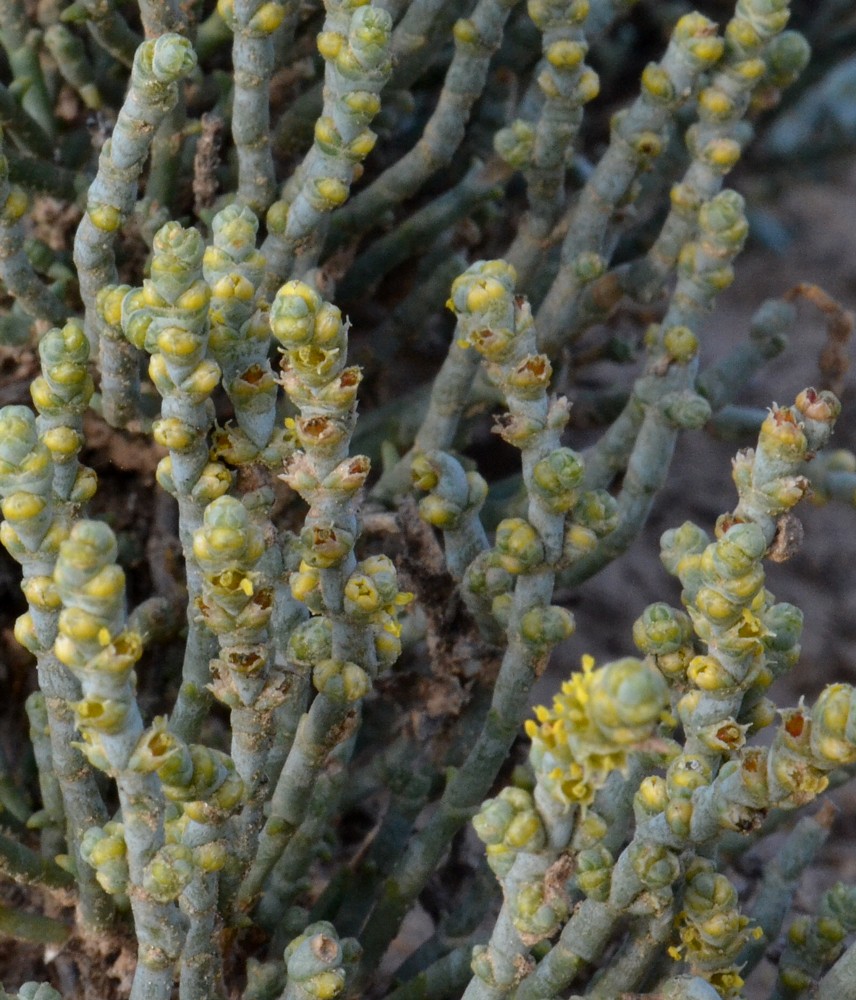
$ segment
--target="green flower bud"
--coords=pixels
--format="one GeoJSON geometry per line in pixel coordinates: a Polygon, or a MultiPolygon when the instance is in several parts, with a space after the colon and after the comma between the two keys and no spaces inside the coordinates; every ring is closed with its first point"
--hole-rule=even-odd
{"type": "Polygon", "coordinates": [[[503,985],[497,979],[494,972],[494,967],[489,948],[484,945],[478,945],[473,948],[471,965],[471,969],[474,976],[483,982],[489,987],[495,989],[501,989],[503,985]]]}
{"type": "Polygon", "coordinates": [[[498,878],[505,878],[520,850],[535,853],[541,850],[546,842],[546,833],[530,793],[520,788],[506,787],[496,799],[486,800],[473,820],[474,829],[479,837],[487,846],[486,852],[488,863],[498,878]]]}
{"type": "Polygon", "coordinates": [[[698,339],[695,334],[688,326],[672,326],[663,332],[663,347],[674,362],[681,364],[687,364],[697,356],[699,346],[698,339]]]}
{"type": "Polygon", "coordinates": [[[577,68],[582,62],[587,52],[587,47],[585,43],[567,39],[561,39],[550,44],[545,50],[545,56],[549,64],[555,68],[567,71],[577,68]]]}
{"type": "Polygon", "coordinates": [[[415,488],[424,491],[429,491],[435,488],[439,481],[439,471],[435,464],[423,453],[417,453],[411,463],[411,479],[415,488]]]}
{"type": "Polygon", "coordinates": [[[584,815],[581,814],[576,824],[573,836],[572,845],[578,851],[594,847],[602,841],[608,832],[609,827],[605,819],[592,809],[588,809],[584,815]]]}
{"type": "MultiPolygon", "coordinates": [[[[71,320],[61,329],[52,329],[45,334],[39,343],[39,353],[43,373],[47,378],[53,392],[61,396],[66,405],[80,399],[81,395],[91,395],[91,379],[86,368],[90,353],[89,343],[82,325],[77,320],[71,320]]],[[[84,408],[88,402],[88,397],[78,404],[84,408]]]]}
{"type": "Polygon", "coordinates": [[[810,742],[812,752],[823,769],[847,765],[856,761],[856,712],[854,706],[856,699],[853,688],[847,684],[834,684],[826,687],[813,706],[811,713],[812,720],[810,742]]]}
{"type": "Polygon", "coordinates": [[[604,537],[614,531],[619,521],[619,514],[617,501],[606,490],[595,490],[584,493],[574,507],[572,516],[578,525],[593,532],[598,537],[604,537]]]}
{"type": "Polygon", "coordinates": [[[200,871],[208,873],[221,871],[227,863],[230,855],[227,846],[221,841],[213,841],[194,848],[192,852],[193,863],[200,871]]]}
{"type": "Polygon", "coordinates": [[[516,274],[513,268],[503,260],[479,261],[472,265],[452,283],[451,296],[448,305],[459,314],[476,313],[500,321],[499,325],[509,328],[513,328],[511,309],[516,280],[516,274]]]}
{"type": "Polygon", "coordinates": [[[367,673],[355,663],[329,659],[316,663],[313,670],[313,683],[317,690],[333,700],[352,702],[358,701],[367,695],[371,689],[371,681],[367,673]]]}
{"type": "Polygon", "coordinates": [[[381,8],[366,5],[357,8],[352,16],[349,33],[350,46],[363,68],[375,68],[387,59],[393,22],[389,13],[381,8]]]}
{"type": "Polygon", "coordinates": [[[504,629],[508,629],[511,619],[514,603],[513,594],[509,593],[503,593],[494,597],[491,603],[491,612],[497,623],[504,629]]]}
{"type": "Polygon", "coordinates": [[[508,126],[499,130],[494,137],[494,148],[497,154],[511,167],[516,170],[526,169],[530,164],[534,148],[535,131],[531,124],[520,119],[516,119],[508,126]]]}
{"type": "Polygon", "coordinates": [[[566,609],[556,606],[536,607],[526,612],[521,620],[520,631],[522,639],[528,644],[540,650],[550,649],[571,636],[574,632],[575,626],[573,615],[566,609]]]}
{"type": "Polygon", "coordinates": [[[509,518],[501,521],[497,528],[495,545],[500,564],[510,573],[515,575],[532,571],[544,562],[544,546],[535,528],[522,518],[509,518]]]}
{"type": "Polygon", "coordinates": [[[472,821],[478,837],[486,844],[500,843],[504,837],[508,828],[515,816],[519,814],[536,816],[534,801],[530,792],[524,789],[512,786],[503,789],[497,798],[485,800],[480,811],[472,821]]]}
{"type": "Polygon", "coordinates": [[[743,617],[743,606],[742,602],[732,600],[716,589],[702,586],[698,591],[695,598],[695,605],[700,613],[714,625],[722,629],[727,629],[736,624],[743,617]]]}
{"type": "Polygon", "coordinates": [[[839,882],[825,893],[823,903],[825,909],[849,932],[856,930],[856,886],[848,885],[839,882]]]}
{"type": "Polygon", "coordinates": [[[661,561],[669,573],[683,577],[680,571],[681,562],[688,556],[700,554],[706,547],[709,542],[708,537],[704,531],[691,522],[685,522],[680,528],[667,530],[661,538],[661,561]]]}
{"type": "Polygon", "coordinates": [[[688,665],[687,674],[688,680],[701,690],[706,691],[714,691],[725,690],[735,685],[735,680],[718,658],[708,655],[701,655],[693,658],[688,665]]]}
{"type": "Polygon", "coordinates": [[[189,40],[177,34],[167,33],[154,40],[143,43],[143,47],[151,46],[147,57],[150,61],[152,75],[161,83],[172,83],[184,78],[193,70],[196,64],[196,55],[189,40]]]}
{"type": "Polygon", "coordinates": [[[655,890],[664,888],[671,885],[680,877],[681,867],[679,859],[675,853],[662,845],[646,842],[638,842],[634,841],[629,848],[632,867],[637,876],[646,888],[655,890]]]}
{"type": "Polygon", "coordinates": [[[590,899],[601,902],[605,902],[609,896],[614,859],[609,851],[601,845],[578,852],[575,879],[578,889],[590,899]]]}
{"type": "Polygon", "coordinates": [[[321,297],[309,286],[299,281],[290,281],[280,288],[271,307],[270,315],[272,332],[284,347],[291,349],[298,347],[311,341],[315,332],[315,317],[322,303],[321,297]]]}
{"type": "Polygon", "coordinates": [[[668,73],[656,63],[649,63],[643,71],[641,79],[642,90],[647,98],[659,104],[668,105],[674,101],[674,87],[668,73]]]}
{"type": "Polygon", "coordinates": [[[287,649],[287,658],[289,662],[299,666],[310,667],[323,660],[329,659],[332,654],[332,624],[326,617],[318,616],[303,622],[294,629],[289,639],[287,649]]]}
{"type": "Polygon", "coordinates": [[[525,400],[537,399],[544,394],[549,386],[552,375],[552,367],[546,355],[539,354],[526,356],[514,369],[507,374],[505,382],[505,390],[512,395],[525,400]]]}
{"type": "Polygon", "coordinates": [[[681,754],[669,766],[666,777],[666,787],[670,798],[690,798],[693,792],[698,788],[708,785],[711,779],[711,772],[710,767],[705,759],[697,755],[681,754]]]}
{"type": "Polygon", "coordinates": [[[160,849],[146,868],[143,875],[143,887],[157,902],[168,902],[176,899],[189,884],[195,872],[192,849],[182,844],[168,844],[160,849]]]}
{"type": "Polygon", "coordinates": [[[634,798],[634,811],[637,816],[637,822],[641,822],[645,819],[656,815],[664,811],[669,801],[669,794],[665,778],[658,776],[647,776],[640,784],[634,798]]]}
{"type": "Polygon", "coordinates": [[[607,271],[607,261],[601,256],[593,252],[587,251],[578,255],[573,262],[573,267],[575,275],[582,284],[589,284],[602,276],[607,271]]]}
{"type": "Polygon", "coordinates": [[[680,18],[673,30],[673,38],[693,60],[699,64],[699,68],[706,68],[714,65],[721,57],[724,50],[724,41],[717,37],[717,28],[715,23],[698,13],[690,13],[680,18]]]}
{"type": "Polygon", "coordinates": [[[703,396],[690,390],[666,394],[661,401],[663,415],[674,427],[687,430],[699,430],[707,423],[711,416],[712,412],[711,406],[703,396]]]}
{"type": "Polygon", "coordinates": [[[581,456],[568,448],[559,448],[550,453],[547,457],[536,463],[532,474],[533,484],[536,491],[547,503],[552,513],[563,513],[572,508],[577,501],[576,489],[582,481],[584,470],[581,456]]]}
{"type": "Polygon", "coordinates": [[[551,937],[568,916],[567,902],[555,894],[547,901],[544,884],[528,884],[522,886],[517,894],[511,897],[511,918],[514,925],[521,934],[537,938],[546,938],[551,937]]]}
{"type": "Polygon", "coordinates": [[[648,606],[633,625],[633,641],[642,653],[659,656],[672,653],[691,642],[693,634],[689,617],[685,612],[675,609],[664,603],[657,603],[648,606]]]}
{"type": "Polygon", "coordinates": [[[688,799],[675,799],[669,801],[665,810],[665,816],[667,824],[676,837],[685,838],[689,836],[693,811],[692,802],[688,799]]]}
{"type": "Polygon", "coordinates": [[[642,742],[652,734],[668,703],[668,686],[659,671],[643,662],[632,658],[624,658],[608,664],[593,676],[591,695],[591,715],[595,724],[613,743],[624,745],[642,742]]]}
{"type": "Polygon", "coordinates": [[[785,31],[770,40],[764,52],[764,58],[767,65],[767,78],[772,85],[778,88],[786,87],[799,77],[807,65],[811,55],[810,45],[804,36],[796,31],[785,31]]]}
{"type": "Polygon", "coordinates": [[[265,546],[260,530],[250,522],[249,514],[241,501],[229,496],[221,496],[208,505],[203,515],[203,526],[194,535],[193,552],[203,571],[210,574],[224,573],[228,570],[249,569],[263,554],[265,546]]]}
{"type": "Polygon", "coordinates": [[[375,653],[377,657],[379,673],[394,665],[399,658],[402,650],[401,635],[401,627],[392,615],[383,614],[378,616],[373,632],[375,653]]]}
{"type": "Polygon", "coordinates": [[[312,525],[306,527],[301,531],[300,538],[306,562],[310,565],[321,569],[325,569],[340,565],[352,550],[356,540],[350,532],[335,526],[312,525]]]}
{"type": "MultiPolygon", "coordinates": [[[[153,254],[151,266],[151,281],[158,293],[171,305],[180,309],[193,310],[203,309],[207,306],[210,290],[200,282],[198,288],[193,288],[201,277],[201,268],[204,251],[204,243],[200,233],[194,228],[185,228],[176,222],[168,222],[155,235],[153,242],[153,254]],[[193,289],[190,299],[182,301],[183,295],[193,289]]],[[[184,39],[180,39],[183,43],[190,44],[184,39]]]]}
{"type": "Polygon", "coordinates": [[[34,414],[27,406],[7,406],[0,409],[0,496],[6,497],[20,491],[47,498],[50,494],[53,477],[53,470],[50,453],[45,445],[39,442],[34,414]]]}
{"type": "Polygon", "coordinates": [[[742,576],[752,569],[763,558],[767,547],[763,532],[759,525],[753,522],[733,524],[715,544],[715,555],[716,565],[729,574],[735,577],[742,576]]]}
{"type": "Polygon", "coordinates": [[[465,576],[465,587],[474,594],[488,596],[493,596],[511,591],[514,586],[514,577],[500,563],[496,553],[489,550],[479,554],[468,567],[465,576]]]}
{"type": "Polygon", "coordinates": [[[459,526],[463,512],[462,507],[454,501],[434,493],[432,493],[420,500],[418,507],[421,519],[432,526],[444,531],[453,531],[459,526]]]}
{"type": "Polygon", "coordinates": [[[323,921],[312,924],[285,949],[284,958],[287,964],[289,982],[296,984],[308,995],[321,1000],[333,1000],[344,991],[346,980],[346,964],[351,965],[359,959],[360,947],[350,939],[340,941],[333,925],[323,921]]]}
{"type": "Polygon", "coordinates": [[[765,637],[765,645],[768,649],[776,651],[786,651],[791,649],[798,648],[803,628],[803,613],[799,608],[786,602],[782,602],[765,608],[763,615],[763,623],[767,633],[765,637]]]}

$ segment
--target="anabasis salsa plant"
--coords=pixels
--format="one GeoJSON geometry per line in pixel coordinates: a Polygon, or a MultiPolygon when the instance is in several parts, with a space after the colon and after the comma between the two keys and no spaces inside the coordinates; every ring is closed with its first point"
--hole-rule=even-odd
{"type": "Polygon", "coordinates": [[[718,363],[701,366],[700,325],[728,284],[748,231],[744,198],[724,185],[761,113],[774,107],[810,56],[785,0],[740,0],[722,25],[694,11],[675,19],[663,53],[643,68],[638,96],[614,111],[598,158],[581,137],[584,109],[600,91],[588,54],[628,16],[631,0],[376,0],[221,0],[216,10],[167,0],[0,3],[3,51],[0,275],[5,287],[4,339],[39,358],[29,397],[0,409],[0,540],[21,569],[25,607],[13,631],[36,665],[26,710],[33,749],[10,758],[2,784],[0,933],[15,941],[0,972],[18,997],[293,1000],[369,997],[484,1000],[640,996],[686,1000],[852,996],[856,975],[856,895],[849,885],[830,886],[815,913],[785,923],[796,888],[833,824],[830,806],[792,818],[856,766],[856,696],[850,684],[831,684],[810,704],[776,707],[768,689],[798,662],[803,614],[766,588],[765,559],[785,560],[800,543],[794,507],[808,492],[853,497],[856,458],[824,454],[841,407],[829,388],[809,388],[754,420],[755,446],[739,451],[733,467],[737,504],[711,525],[677,524],[662,536],[662,563],[681,585],[680,605],[653,603],[637,619],[625,658],[599,665],[587,656],[547,706],[531,707],[533,684],[576,623],[559,598],[628,550],[665,482],[678,435],[720,417],[763,363],[783,349],[799,295],[821,304],[833,327],[823,374],[842,368],[850,318],[818,289],[804,287],[760,305],[745,342],[718,363]],[[122,531],[122,500],[106,497],[89,462],[94,427],[120,452],[146,447],[158,457],[139,526],[122,531]],[[615,384],[588,396],[599,434],[581,451],[571,417],[583,367],[615,362],[615,384]],[[733,857],[785,826],[784,846],[757,879],[734,882],[733,857]],[[609,322],[629,304],[651,322],[619,344],[609,322]],[[779,956],[775,986],[751,978],[767,953],[779,956]],[[360,394],[391,400],[357,416],[360,394]],[[442,344],[442,362],[432,368],[427,343],[442,344]]]}

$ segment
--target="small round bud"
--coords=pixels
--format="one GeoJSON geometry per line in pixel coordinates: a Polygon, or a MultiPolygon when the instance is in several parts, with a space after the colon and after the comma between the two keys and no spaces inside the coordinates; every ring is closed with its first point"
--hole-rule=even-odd
{"type": "Polygon", "coordinates": [[[635,801],[645,814],[652,816],[662,812],[668,804],[669,796],[665,779],[660,776],[647,776],[640,784],[635,801]]]}
{"type": "Polygon", "coordinates": [[[122,223],[122,216],[120,210],[111,205],[103,203],[89,203],[87,207],[87,213],[93,225],[102,231],[107,233],[116,232],[122,223]]]}
{"type": "Polygon", "coordinates": [[[526,643],[538,649],[549,649],[568,638],[573,634],[575,626],[573,615],[565,609],[557,606],[539,607],[531,609],[523,615],[520,626],[521,636],[526,643]]]}
{"type": "Polygon", "coordinates": [[[680,364],[686,364],[695,358],[698,352],[699,344],[698,339],[693,331],[685,326],[672,326],[663,332],[663,346],[672,360],[680,364]]]}
{"type": "Polygon", "coordinates": [[[511,125],[498,131],[494,138],[494,148],[497,154],[510,166],[514,169],[526,169],[531,162],[534,147],[535,137],[534,128],[527,122],[519,119],[514,121],[511,125]]]}
{"type": "Polygon", "coordinates": [[[643,93],[649,98],[659,103],[668,104],[674,100],[674,87],[668,73],[656,63],[649,63],[643,71],[641,81],[643,93]]]}
{"type": "Polygon", "coordinates": [[[692,635],[692,625],[688,616],[685,612],[675,609],[664,603],[657,603],[648,606],[633,625],[633,640],[641,652],[658,656],[674,652],[691,641],[692,635]]]}
{"type": "Polygon", "coordinates": [[[317,690],[330,699],[352,703],[366,696],[371,689],[371,681],[366,672],[355,663],[338,661],[334,659],[325,659],[316,664],[313,670],[313,683],[317,690]]]}
{"type": "Polygon", "coordinates": [[[614,744],[625,745],[641,742],[651,735],[668,703],[668,686],[659,671],[643,662],[629,657],[609,663],[594,675],[591,688],[591,716],[595,724],[614,744]]]}
{"type": "Polygon", "coordinates": [[[544,546],[535,528],[522,518],[508,518],[498,524],[496,535],[496,549],[500,563],[506,571],[515,575],[528,572],[544,562],[544,546]]]}

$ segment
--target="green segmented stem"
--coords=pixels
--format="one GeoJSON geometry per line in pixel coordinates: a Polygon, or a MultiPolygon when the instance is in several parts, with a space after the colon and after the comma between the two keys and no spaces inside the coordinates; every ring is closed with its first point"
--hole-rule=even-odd
{"type": "Polygon", "coordinates": [[[714,197],[721,190],[724,178],[739,159],[746,138],[740,127],[749,107],[752,96],[765,77],[764,53],[785,27],[790,16],[789,0],[739,0],[734,16],[725,27],[726,50],[712,77],[697,98],[699,121],[688,130],[686,140],[692,160],[682,179],[672,190],[670,211],[655,242],[644,257],[630,267],[622,284],[629,293],[643,301],[648,301],[663,285],[675,268],[682,246],[693,237],[699,206],[714,197]]]}
{"type": "Polygon", "coordinates": [[[0,869],[5,877],[23,885],[41,886],[47,889],[61,892],[71,890],[76,885],[76,880],[71,874],[51,860],[45,859],[4,834],[0,834],[0,869]]]}
{"type": "Polygon", "coordinates": [[[96,310],[100,320],[99,366],[101,374],[101,412],[107,422],[114,427],[123,428],[140,416],[140,385],[139,356],[135,347],[125,338],[120,318],[122,302],[131,289],[128,285],[108,285],[98,291],[96,298],[96,310]]]}
{"type": "Polygon", "coordinates": [[[758,893],[751,910],[752,921],[764,932],[746,944],[738,959],[743,972],[747,974],[762,960],[767,948],[777,939],[802,877],[828,839],[835,816],[835,808],[827,804],[822,807],[815,816],[806,816],[799,820],[774,860],[764,871],[758,893]]]}
{"type": "Polygon", "coordinates": [[[53,143],[48,135],[36,120],[27,113],[5,85],[0,85],[0,126],[11,134],[29,150],[45,159],[51,159],[53,155],[53,143]]]}
{"type": "Polygon", "coordinates": [[[27,86],[22,101],[23,108],[39,125],[52,140],[55,136],[56,122],[53,112],[51,99],[39,58],[38,50],[40,39],[38,33],[30,32],[24,7],[13,0],[4,0],[0,5],[0,44],[4,48],[14,80],[27,86]]]}
{"type": "Polygon", "coordinates": [[[287,464],[286,480],[310,505],[301,536],[303,564],[290,580],[294,596],[305,601],[317,617],[306,625],[317,630],[323,651],[309,653],[317,695],[300,721],[270,803],[269,818],[262,831],[255,861],[241,889],[238,903],[248,907],[264,884],[264,880],[300,829],[311,804],[310,788],[333,750],[353,746],[349,739],[359,725],[359,703],[377,674],[379,662],[390,663],[400,652],[395,606],[402,603],[391,562],[380,556],[358,564],[352,550],[358,533],[357,511],[358,493],[370,471],[367,458],[348,456],[355,417],[360,370],[347,365],[347,328],[339,311],[302,282],[292,281],[281,287],[271,311],[273,334],[285,347],[282,384],[302,415],[292,423],[301,448],[287,464]]]}
{"type": "Polygon", "coordinates": [[[220,12],[234,34],[232,49],[234,72],[234,86],[232,116],[232,133],[238,155],[238,201],[259,214],[266,212],[276,195],[276,182],[271,145],[269,102],[270,79],[274,68],[274,46],[272,36],[285,18],[292,17],[297,6],[295,2],[279,3],[268,0],[230,0],[220,5],[220,12]]]}
{"type": "Polygon", "coordinates": [[[59,547],[69,532],[67,520],[58,512],[52,491],[53,470],[49,449],[38,440],[35,419],[30,409],[21,406],[4,408],[0,413],[0,491],[5,519],[0,527],[0,541],[23,568],[22,588],[28,601],[28,612],[16,621],[15,633],[18,641],[36,656],[39,687],[43,693],[49,729],[52,768],[62,794],[67,847],[78,873],[82,921],[95,931],[107,927],[112,917],[112,903],[80,856],[80,839],[86,828],[106,822],[106,812],[93,772],[77,747],[74,717],[68,704],[81,696],[78,681],[53,654],[60,603],[52,577],[59,547]]]}
{"type": "Polygon", "coordinates": [[[36,425],[40,437],[50,452],[54,468],[53,491],[63,501],[79,505],[91,499],[96,489],[96,478],[92,470],[80,464],[78,456],[83,444],[83,417],[94,391],[93,381],[87,367],[90,354],[89,345],[82,324],[71,320],[61,329],[55,328],[45,333],[38,344],[42,374],[32,382],[30,392],[39,414],[36,425]]]}
{"type": "Polygon", "coordinates": [[[269,360],[270,331],[267,313],[260,309],[259,294],[265,271],[265,257],[254,247],[258,222],[251,209],[234,205],[219,212],[212,221],[213,244],[206,249],[203,259],[203,274],[211,289],[209,352],[221,367],[224,387],[232,402],[238,424],[257,450],[261,451],[269,444],[275,421],[276,386],[269,360]]]}
{"type": "Polygon", "coordinates": [[[99,340],[100,322],[95,307],[97,293],[105,286],[118,283],[115,259],[115,243],[120,229],[134,208],[138,183],[155,131],[178,100],[178,83],[188,75],[197,63],[190,41],[175,34],[165,34],[141,44],[135,55],[129,90],[119,114],[112,136],[102,147],[98,172],[88,191],[86,211],[75,234],[74,255],[86,317],[87,334],[95,344],[99,340]]]}
{"type": "Polygon", "coordinates": [[[141,289],[131,290],[121,301],[121,323],[129,342],[151,354],[149,373],[163,399],[160,419],[154,424],[154,439],[169,449],[169,455],[158,464],[158,482],[177,500],[179,508],[179,534],[185,558],[189,599],[188,632],[180,691],[171,722],[178,733],[187,738],[195,736],[211,702],[206,687],[210,680],[209,662],[216,654],[216,641],[193,611],[201,591],[201,573],[192,552],[194,532],[201,527],[205,506],[228,490],[232,477],[223,464],[209,461],[208,434],[213,424],[214,410],[210,397],[220,380],[220,367],[207,355],[208,313],[211,291],[201,275],[204,249],[199,231],[170,222],[155,235],[152,276],[141,289]]]}
{"type": "Polygon", "coordinates": [[[595,550],[577,563],[562,579],[578,582],[588,578],[626,549],[638,533],[667,474],[679,429],[702,426],[711,413],[708,404],[694,393],[694,380],[698,365],[698,344],[693,331],[701,317],[711,308],[716,295],[734,279],[730,261],[741,251],[748,229],[742,198],[733,191],[723,191],[699,212],[699,240],[684,246],[678,280],[661,327],[649,329],[647,372],[636,381],[632,398],[616,423],[618,430],[609,434],[612,453],[606,456],[611,463],[622,460],[631,436],[636,433],[627,462],[619,503],[620,521],[618,527],[595,550]]]}
{"type": "Polygon", "coordinates": [[[133,65],[135,54],[143,40],[128,24],[110,0],[74,0],[60,15],[62,22],[73,23],[83,22],[96,43],[121,64],[130,69],[133,65]]]}
{"type": "MultiPolygon", "coordinates": [[[[531,1000],[563,990],[607,941],[623,912],[644,887],[633,858],[643,850],[680,851],[693,844],[705,844],[724,829],[751,829],[772,805],[788,809],[811,800],[827,783],[826,775],[835,762],[851,760],[856,752],[847,736],[851,689],[834,685],[826,690],[809,714],[805,709],[788,710],[769,750],[743,746],[741,732],[733,722],[747,688],[737,655],[757,670],[761,653],[788,662],[787,652],[798,639],[799,629],[791,614],[764,612],[751,595],[757,594],[767,602],[762,577],[752,573],[773,535],[776,514],[802,497],[804,486],[792,476],[804,448],[825,441],[838,407],[831,397],[808,391],[800,396],[797,410],[772,414],[756,453],[747,453],[737,483],[741,499],[735,519],[723,519],[718,551],[699,530],[690,525],[664,536],[665,563],[680,573],[697,636],[716,650],[712,663],[704,655],[691,662],[686,676],[701,687],[684,695],[677,707],[687,728],[690,750],[673,759],[665,778],[647,778],[636,795],[637,826],[633,837],[614,865],[608,899],[584,901],[565,926],[556,945],[516,990],[517,1000],[531,1000]],[[710,731],[724,741],[730,719],[735,739],[734,750],[706,743],[710,731]],[[711,574],[718,564],[722,582],[714,593],[711,574]],[[735,583],[724,592],[725,570],[729,568],[735,583]],[[748,617],[740,609],[740,599],[753,605],[748,617]],[[762,616],[764,624],[752,629],[753,614],[762,616]],[[723,683],[715,684],[719,665],[723,683]]],[[[713,955],[707,973],[728,975],[746,940],[730,939],[726,951],[713,955]]]]}
{"type": "Polygon", "coordinates": [[[549,646],[527,638],[523,624],[526,616],[549,607],[555,573],[554,566],[562,556],[565,513],[554,513],[535,485],[536,466],[559,446],[560,434],[567,418],[566,401],[548,398],[550,367],[545,356],[535,353],[535,333],[527,303],[514,297],[514,273],[502,261],[477,263],[453,284],[452,299],[456,313],[466,317],[469,342],[483,358],[487,372],[506,397],[509,414],[501,429],[502,436],[521,450],[524,480],[529,493],[528,522],[506,533],[509,542],[504,555],[516,581],[507,626],[507,643],[488,716],[464,764],[450,777],[434,815],[413,839],[390,877],[385,881],[381,897],[361,937],[366,953],[364,969],[370,968],[389,943],[407,909],[426,882],[450,839],[484,798],[513,739],[541,656],[549,646]]]}
{"type": "Polygon", "coordinates": [[[275,665],[273,637],[270,626],[274,598],[272,581],[264,571],[265,541],[261,530],[252,524],[246,507],[236,498],[224,496],[213,501],[205,510],[203,525],[194,535],[193,552],[202,572],[202,592],[197,606],[210,630],[218,637],[220,656],[212,662],[214,696],[229,707],[232,736],[231,756],[245,789],[245,804],[236,826],[236,853],[246,868],[261,824],[265,790],[265,768],[274,733],[275,710],[282,702],[283,673],[275,665]]]}
{"type": "Polygon", "coordinates": [[[466,126],[473,105],[484,88],[490,59],[500,43],[505,22],[517,0],[479,0],[469,18],[459,20],[454,27],[455,53],[446,75],[437,106],[416,145],[361,193],[356,196],[341,214],[343,228],[361,233],[392,206],[396,205],[415,194],[432,174],[450,162],[463,139],[466,126]]]}
{"type": "Polygon", "coordinates": [[[527,184],[529,209],[504,257],[515,267],[521,286],[528,287],[535,267],[564,203],[564,180],[567,166],[571,161],[585,103],[596,97],[599,87],[597,74],[583,63],[587,49],[585,30],[589,9],[588,0],[544,0],[529,5],[530,14],[541,31],[544,66],[536,79],[545,99],[535,124],[518,120],[496,134],[495,147],[514,166],[521,167],[527,184]]]}
{"type": "Polygon", "coordinates": [[[567,321],[583,286],[603,272],[606,235],[617,206],[625,196],[643,164],[661,151],[667,129],[674,113],[694,90],[701,74],[716,64],[723,52],[723,41],[717,37],[715,24],[698,14],[689,14],[680,20],[673,31],[666,53],[659,64],[651,64],[643,75],[641,95],[632,106],[613,120],[610,144],[582,191],[578,201],[568,214],[568,234],[562,244],[560,270],[536,315],[541,346],[552,354],[561,346],[567,321]]]}
{"type": "Polygon", "coordinates": [[[96,83],[94,71],[82,42],[74,33],[61,22],[56,22],[45,30],[44,41],[46,46],[55,60],[60,73],[66,81],[80,96],[87,108],[97,110],[102,106],[103,100],[96,83]]]}
{"type": "Polygon", "coordinates": [[[52,323],[61,323],[65,317],[65,310],[61,301],[44,285],[36,274],[24,250],[25,233],[20,220],[27,208],[27,200],[22,191],[12,189],[8,183],[9,167],[0,144],[0,278],[19,304],[29,315],[47,320],[52,323]]]}
{"type": "Polygon", "coordinates": [[[73,705],[84,742],[84,750],[91,763],[110,774],[116,781],[126,844],[130,901],[138,944],[138,962],[130,994],[133,1000],[166,999],[171,995],[175,964],[181,949],[185,929],[175,904],[157,902],[144,887],[144,870],[164,843],[164,796],[160,781],[153,775],[140,772],[131,760],[143,735],[143,724],[134,692],[132,669],[143,651],[140,637],[126,631],[124,573],[116,563],[117,545],[112,531],[101,522],[79,521],[61,545],[54,574],[57,590],[63,604],[55,653],[81,681],[82,698],[73,705]]]}
{"type": "Polygon", "coordinates": [[[43,692],[35,691],[27,698],[25,705],[29,722],[29,733],[39,778],[39,786],[43,811],[39,816],[39,828],[41,832],[42,850],[45,857],[54,857],[61,852],[65,818],[62,791],[53,766],[49,723],[45,698],[43,692]]]}
{"type": "Polygon", "coordinates": [[[392,23],[387,12],[369,6],[354,6],[347,0],[326,0],[327,18],[317,43],[325,60],[325,101],[321,116],[316,123],[314,144],[283,190],[281,201],[274,203],[267,217],[268,235],[261,249],[269,264],[263,290],[268,296],[286,279],[293,275],[301,277],[314,266],[322,247],[328,214],[347,200],[356,171],[373,146],[377,136],[367,127],[380,109],[379,94],[388,79],[391,68],[389,48],[392,23]]]}

